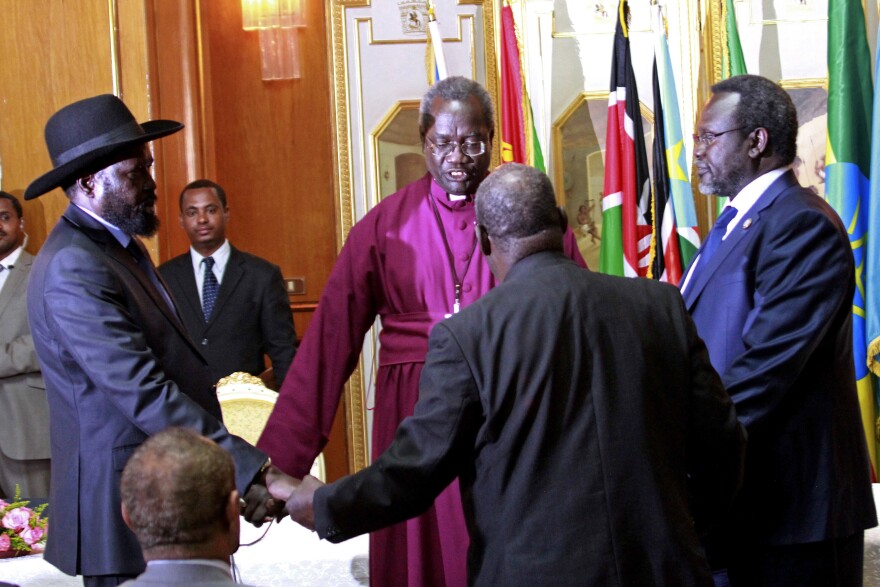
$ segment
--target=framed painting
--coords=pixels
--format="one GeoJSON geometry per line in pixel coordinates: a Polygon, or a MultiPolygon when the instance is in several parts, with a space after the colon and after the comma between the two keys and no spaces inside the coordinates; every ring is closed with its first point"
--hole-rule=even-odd
{"type": "Polygon", "coordinates": [[[825,180],[824,172],[827,129],[827,104],[828,100],[827,79],[785,80],[779,83],[791,96],[797,110],[798,122],[797,154],[793,165],[793,169],[800,183],[820,196],[824,196],[825,180]]]}
{"type": "MultiPolygon", "coordinates": [[[[581,92],[553,125],[552,132],[555,165],[553,174],[557,199],[567,213],[569,224],[575,233],[580,250],[589,267],[598,270],[602,230],[602,201],[604,186],[604,173],[605,145],[608,105],[608,92],[581,92]]],[[[653,145],[653,114],[642,103],[641,108],[643,129],[648,161],[652,161],[653,145]]]]}

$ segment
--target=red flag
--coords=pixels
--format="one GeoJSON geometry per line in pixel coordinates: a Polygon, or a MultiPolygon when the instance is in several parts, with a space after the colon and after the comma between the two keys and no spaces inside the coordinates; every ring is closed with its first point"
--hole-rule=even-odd
{"type": "Polygon", "coordinates": [[[533,165],[543,170],[543,158],[540,152],[540,146],[537,142],[531,117],[531,107],[526,90],[524,77],[522,71],[520,52],[515,23],[511,7],[505,2],[501,10],[501,127],[502,163],[514,162],[533,165]]]}
{"type": "Polygon", "coordinates": [[[650,181],[638,95],[631,59],[628,35],[628,6],[626,0],[622,0],[619,5],[612,63],[606,142],[602,236],[600,252],[600,272],[628,276],[646,276],[649,267],[651,238],[650,181]]]}

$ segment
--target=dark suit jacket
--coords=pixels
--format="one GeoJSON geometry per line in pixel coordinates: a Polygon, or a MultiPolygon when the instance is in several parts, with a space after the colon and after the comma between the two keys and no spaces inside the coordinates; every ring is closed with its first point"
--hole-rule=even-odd
{"type": "Polygon", "coordinates": [[[739,483],[744,445],[742,427],[675,288],[647,280],[630,280],[591,273],[556,252],[539,252],[516,263],[503,283],[465,310],[433,327],[414,415],[401,424],[393,444],[371,467],[315,492],[315,523],[320,537],[336,542],[408,518],[422,510],[458,474],[470,536],[469,577],[476,585],[712,586],[712,580],[691,516],[703,523],[722,512],[739,483]]]}
{"type": "Polygon", "coordinates": [[[180,309],[182,319],[188,331],[208,361],[212,379],[215,383],[224,376],[240,371],[258,375],[265,369],[264,354],[268,354],[271,360],[275,379],[278,385],[282,382],[296,352],[297,341],[288,299],[279,267],[253,255],[231,247],[231,252],[210,320],[205,322],[189,251],[164,263],[160,269],[180,309]]]}
{"type": "Polygon", "coordinates": [[[685,300],[699,332],[749,434],[745,480],[733,525],[751,541],[766,544],[795,544],[847,536],[876,524],[868,458],[855,385],[851,316],[854,287],[854,263],[847,234],[837,214],[820,198],[800,186],[790,170],[774,182],[722,243],[707,266],[700,267],[685,292],[685,300]]]}
{"type": "Polygon", "coordinates": [[[98,222],[71,203],[51,233],[35,260],[28,290],[28,308],[35,345],[43,370],[49,403],[52,462],[51,523],[45,559],[69,575],[136,574],[145,569],[140,547],[120,515],[119,478],[129,456],[147,437],[173,425],[192,429],[210,438],[232,454],[237,466],[237,486],[242,493],[258,472],[266,456],[237,437],[229,435],[220,420],[221,414],[204,359],[163,297],[127,250],[98,222]]]}
{"type": "MultiPolygon", "coordinates": [[[[23,496],[32,497],[48,497],[49,477],[48,461],[50,454],[48,429],[49,415],[45,389],[27,318],[26,295],[33,257],[23,250],[0,292],[0,450],[5,456],[19,461],[46,460],[46,467],[25,479],[21,479],[23,496]]],[[[13,497],[15,485],[2,488],[6,497],[13,497]]]]}

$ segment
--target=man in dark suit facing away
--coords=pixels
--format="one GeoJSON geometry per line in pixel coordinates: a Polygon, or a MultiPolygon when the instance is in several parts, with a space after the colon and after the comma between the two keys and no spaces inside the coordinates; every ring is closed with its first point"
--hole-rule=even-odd
{"type": "Polygon", "coordinates": [[[234,372],[246,372],[257,376],[266,369],[264,355],[268,354],[271,361],[275,383],[280,385],[296,353],[297,341],[288,299],[279,267],[253,255],[233,247],[226,238],[226,226],[230,218],[226,192],[220,185],[210,180],[200,179],[186,185],[180,195],[180,223],[192,244],[189,251],[166,262],[159,268],[181,310],[181,317],[188,331],[208,361],[213,383],[234,372]]]}
{"type": "Polygon", "coordinates": [[[237,465],[236,484],[247,500],[246,518],[260,523],[274,504],[262,484],[269,462],[264,454],[226,430],[204,358],[187,334],[171,298],[139,237],[153,235],[157,229],[155,182],[150,171],[153,161],[147,142],[178,132],[183,125],[174,121],[158,120],[138,124],[128,108],[114,95],[102,95],[74,102],[51,115],[44,134],[54,168],[32,182],[24,193],[27,200],[62,186],[70,203],[35,259],[28,288],[28,311],[34,342],[45,380],[50,411],[51,475],[51,522],[45,559],[69,575],[82,574],[85,587],[116,585],[143,572],[145,565],[138,542],[121,517],[119,478],[130,454],[149,437],[171,426],[187,427],[213,440],[231,454],[237,465]]]}
{"type": "Polygon", "coordinates": [[[286,502],[289,515],[334,543],[419,514],[458,475],[470,537],[468,573],[471,584],[517,586],[712,586],[712,578],[697,533],[724,512],[740,482],[745,439],[743,429],[676,290],[667,284],[601,275],[579,267],[561,253],[566,222],[547,176],[532,167],[509,163],[498,168],[479,187],[476,198],[479,244],[501,285],[470,306],[433,327],[414,415],[403,421],[390,448],[369,468],[326,486],[308,475],[301,483],[282,474],[268,476],[270,493],[286,502]]]}
{"type": "Polygon", "coordinates": [[[686,274],[682,289],[685,303],[749,435],[743,489],[734,506],[730,524],[713,539],[713,562],[718,569],[728,568],[730,584],[736,587],[795,585],[799,587],[853,587],[862,585],[863,531],[877,523],[871,487],[871,476],[856,389],[852,345],[852,307],[855,267],[847,232],[833,208],[812,192],[800,186],[790,167],[796,154],[797,112],[787,92],[774,82],[758,75],[736,76],[715,84],[697,123],[694,157],[701,192],[731,198],[686,274]]]}

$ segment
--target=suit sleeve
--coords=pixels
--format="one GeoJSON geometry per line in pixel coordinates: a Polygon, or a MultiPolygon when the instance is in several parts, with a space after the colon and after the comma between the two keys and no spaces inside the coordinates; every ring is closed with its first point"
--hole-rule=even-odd
{"type": "Polygon", "coordinates": [[[763,421],[783,399],[832,325],[840,321],[834,319],[851,304],[854,269],[851,249],[839,226],[823,212],[809,207],[772,219],[779,227],[765,235],[766,241],[761,243],[755,268],[754,306],[746,320],[741,335],[746,350],[732,361],[723,375],[725,386],[735,402],[739,418],[749,429],[763,421]]]}
{"type": "Polygon", "coordinates": [[[746,430],[739,420],[731,398],[725,390],[718,374],[711,364],[706,346],[697,333],[696,328],[680,297],[676,296],[680,307],[681,322],[685,327],[690,363],[691,384],[690,407],[688,418],[688,470],[694,502],[694,516],[698,526],[707,528],[719,520],[729,507],[742,482],[746,443],[746,430]]]}
{"type": "Polygon", "coordinates": [[[476,437],[482,421],[482,409],[477,388],[465,356],[454,337],[443,323],[434,327],[430,336],[428,353],[420,381],[420,395],[413,414],[402,422],[390,447],[370,466],[356,474],[319,489],[314,498],[315,524],[319,537],[338,542],[411,518],[426,510],[445,487],[458,475],[461,464],[470,461],[476,437]]]}
{"type": "MultiPolygon", "coordinates": [[[[131,424],[149,436],[171,426],[189,428],[213,440],[232,455],[236,463],[237,486],[242,491],[252,482],[266,456],[237,437],[230,435],[222,423],[191,399],[165,374],[133,313],[137,311],[117,278],[109,268],[81,249],[70,247],[59,252],[48,268],[44,291],[45,305],[53,310],[47,316],[48,326],[65,353],[69,354],[91,383],[131,424]]],[[[79,377],[78,373],[71,372],[70,377],[79,377]]]]}
{"type": "Polygon", "coordinates": [[[272,266],[271,272],[262,293],[262,306],[264,310],[261,314],[261,328],[266,351],[270,358],[276,383],[280,386],[283,381],[295,355],[298,344],[288,298],[280,270],[277,266],[272,266]]]}

